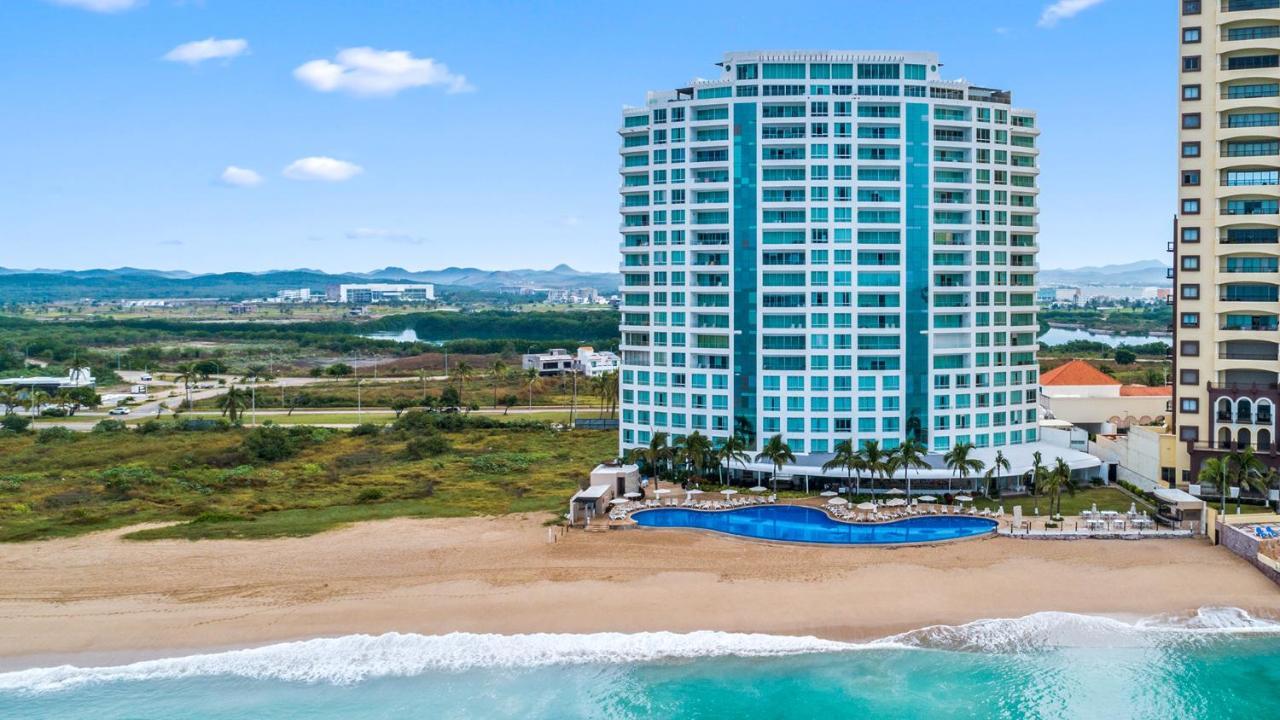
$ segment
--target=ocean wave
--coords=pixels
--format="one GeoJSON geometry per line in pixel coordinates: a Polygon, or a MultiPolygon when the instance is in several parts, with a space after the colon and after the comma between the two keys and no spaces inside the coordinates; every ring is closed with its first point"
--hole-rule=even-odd
{"type": "Polygon", "coordinates": [[[717,657],[769,657],[853,650],[862,646],[816,638],[702,631],[683,634],[672,632],[510,635],[458,633],[432,636],[413,634],[354,635],[292,642],[248,649],[135,662],[128,665],[84,668],[68,665],[19,671],[0,674],[0,692],[45,692],[69,689],[86,684],[125,681],[170,680],[219,675],[298,682],[352,684],[375,677],[416,675],[434,671],[460,671],[481,668],[527,668],[551,665],[636,663],[663,660],[717,657]]]}
{"type": "Polygon", "coordinates": [[[892,636],[884,640],[903,646],[951,651],[1001,653],[1030,652],[1056,648],[1084,648],[1151,647],[1176,643],[1192,643],[1248,634],[1280,635],[1280,622],[1254,617],[1242,609],[1227,607],[1206,607],[1188,615],[1160,615],[1130,621],[1104,616],[1047,611],[1010,619],[985,619],[959,625],[935,625],[892,636]]]}
{"type": "Polygon", "coordinates": [[[0,673],[0,693],[40,693],[66,690],[90,684],[225,676],[295,682],[347,685],[378,677],[417,675],[435,671],[530,668],[554,665],[617,664],[724,657],[774,657],[867,650],[918,649],[995,653],[1026,652],[1064,647],[1149,647],[1169,642],[1252,634],[1280,635],[1280,623],[1255,617],[1237,608],[1204,608],[1188,616],[1157,616],[1133,621],[1061,612],[1041,612],[1019,618],[980,620],[960,625],[935,625],[865,643],[849,643],[810,637],[704,631],[680,634],[671,632],[509,635],[458,633],[432,636],[413,634],[354,635],[283,643],[256,648],[136,662],[127,665],[84,668],[68,665],[0,673]]]}

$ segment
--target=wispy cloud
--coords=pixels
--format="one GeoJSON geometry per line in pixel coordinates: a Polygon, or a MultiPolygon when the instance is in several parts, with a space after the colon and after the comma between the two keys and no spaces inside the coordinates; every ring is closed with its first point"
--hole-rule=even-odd
{"type": "Polygon", "coordinates": [[[360,96],[391,96],[409,88],[425,86],[440,86],[450,93],[468,92],[474,89],[463,75],[452,73],[446,65],[431,58],[417,58],[406,51],[384,51],[366,47],[342,49],[333,60],[320,59],[307,62],[294,70],[294,76],[302,83],[318,91],[329,92],[341,91],[360,96]]]}
{"type": "Polygon", "coordinates": [[[246,53],[248,49],[248,42],[244,39],[216,39],[211,37],[204,40],[194,41],[179,45],[168,52],[162,59],[173,62],[180,62],[194,65],[212,59],[230,59],[246,53]]]}
{"type": "Polygon", "coordinates": [[[46,0],[53,4],[66,7],[72,7],[100,13],[111,13],[129,10],[142,5],[145,0],[46,0]]]}
{"type": "Polygon", "coordinates": [[[305,180],[335,182],[344,181],[361,174],[364,169],[360,166],[349,162],[321,156],[300,158],[287,166],[282,172],[285,177],[296,180],[305,180]]]}
{"type": "Polygon", "coordinates": [[[425,243],[425,239],[402,231],[388,229],[370,228],[357,228],[346,233],[346,238],[350,240],[365,241],[371,240],[414,245],[421,245],[425,243]]]}
{"type": "Polygon", "coordinates": [[[1038,22],[1038,27],[1053,27],[1061,21],[1072,18],[1083,11],[1100,4],[1104,0],[1059,0],[1045,7],[1038,22]]]}
{"type": "Polygon", "coordinates": [[[253,170],[234,166],[228,166],[220,175],[221,182],[228,186],[241,187],[251,187],[256,186],[262,183],[263,179],[260,174],[253,170]]]}

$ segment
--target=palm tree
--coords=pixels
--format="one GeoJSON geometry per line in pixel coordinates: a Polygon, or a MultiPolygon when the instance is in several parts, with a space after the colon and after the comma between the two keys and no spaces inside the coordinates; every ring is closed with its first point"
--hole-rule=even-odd
{"type": "Polygon", "coordinates": [[[175,368],[178,373],[174,379],[182,382],[184,387],[187,407],[191,408],[191,395],[190,390],[192,381],[196,379],[198,374],[196,367],[194,363],[184,363],[179,365],[175,368]]]}
{"type": "Polygon", "coordinates": [[[227,416],[232,424],[237,424],[248,404],[248,393],[244,389],[233,386],[217,400],[217,405],[222,411],[222,415],[227,416]]]}
{"type": "Polygon", "coordinates": [[[998,450],[992,464],[987,470],[985,476],[988,481],[988,496],[995,495],[991,490],[991,483],[1000,477],[999,472],[1002,470],[1007,473],[1011,468],[1010,463],[1001,450],[998,450]]]}
{"type": "Polygon", "coordinates": [[[774,483],[774,493],[777,489],[776,481],[783,464],[789,462],[795,462],[796,458],[791,449],[779,433],[770,438],[754,459],[758,462],[768,460],[774,467],[772,478],[774,483]]]}
{"type": "Polygon", "coordinates": [[[1201,464],[1197,479],[1200,484],[1217,488],[1220,494],[1221,508],[1221,514],[1225,514],[1226,498],[1230,484],[1229,471],[1229,463],[1225,457],[1212,457],[1207,459],[1201,464]]]}
{"type": "Polygon", "coordinates": [[[906,490],[908,498],[912,495],[909,474],[910,469],[926,469],[930,467],[924,458],[927,453],[925,446],[914,438],[910,436],[896,450],[891,453],[888,462],[888,472],[893,473],[899,469],[903,471],[906,484],[906,490]]]}
{"type": "Polygon", "coordinates": [[[619,388],[619,374],[617,370],[610,370],[599,376],[602,396],[602,402],[606,404],[610,418],[615,414],[618,400],[619,388]]]}
{"type": "Polygon", "coordinates": [[[532,397],[535,387],[540,384],[541,378],[540,371],[535,367],[524,368],[524,373],[523,377],[528,391],[528,404],[531,409],[532,406],[532,397]]]}
{"type": "Polygon", "coordinates": [[[1232,483],[1241,488],[1253,489],[1265,492],[1267,485],[1267,469],[1264,463],[1257,457],[1252,447],[1247,447],[1243,450],[1231,453],[1223,458],[1210,458],[1202,464],[1198,476],[1199,483],[1217,487],[1220,497],[1220,513],[1226,515],[1226,500],[1232,483]]]}
{"type": "Polygon", "coordinates": [[[417,370],[417,375],[422,384],[422,400],[425,402],[427,398],[427,383],[428,373],[427,369],[424,367],[417,370]]]}
{"type": "Polygon", "coordinates": [[[47,392],[33,388],[28,394],[28,403],[31,415],[34,416],[38,415],[42,407],[50,401],[51,397],[47,392]]]}
{"type": "Polygon", "coordinates": [[[664,463],[672,457],[672,449],[668,443],[668,433],[660,431],[654,433],[647,448],[643,449],[642,456],[646,465],[656,480],[660,479],[664,463]]]}
{"type": "MultiPolygon", "coordinates": [[[[963,480],[973,473],[981,472],[985,464],[978,459],[969,456],[974,447],[971,443],[959,443],[954,446],[945,454],[944,458],[948,468],[952,470],[957,478],[963,480]]],[[[950,476],[948,482],[948,494],[952,492],[952,484],[950,476]]]]}
{"type": "Polygon", "coordinates": [[[863,467],[870,475],[872,496],[874,496],[875,482],[877,475],[888,472],[890,454],[881,448],[878,441],[872,440],[863,443],[858,452],[863,467]]]}
{"type": "MultiPolygon", "coordinates": [[[[834,456],[821,467],[825,471],[840,468],[845,469],[847,477],[846,488],[851,488],[854,472],[861,469],[862,462],[851,438],[838,442],[834,447],[834,456]]],[[[850,489],[851,494],[858,494],[850,489]]]]}
{"type": "Polygon", "coordinates": [[[1069,494],[1074,495],[1075,486],[1071,479],[1071,471],[1068,465],[1062,458],[1058,458],[1055,465],[1051,471],[1044,472],[1040,482],[1041,487],[1050,498],[1050,515],[1055,518],[1061,516],[1061,495],[1064,490],[1069,494]]]}
{"type": "Polygon", "coordinates": [[[499,385],[506,377],[508,373],[507,365],[501,360],[497,358],[491,365],[489,371],[490,377],[493,382],[493,406],[495,410],[498,405],[498,397],[499,385]]]}
{"type": "Polygon", "coordinates": [[[725,484],[724,473],[725,466],[730,466],[735,462],[745,465],[745,463],[750,461],[749,446],[746,441],[741,435],[734,433],[724,440],[715,453],[721,484],[725,484]]]}
{"type": "Polygon", "coordinates": [[[1031,472],[1031,492],[1034,502],[1035,514],[1038,515],[1039,506],[1038,501],[1039,497],[1038,490],[1043,475],[1045,470],[1043,465],[1041,452],[1037,450],[1033,454],[1033,464],[1031,472]]]}
{"type": "Polygon", "coordinates": [[[465,361],[461,361],[456,364],[452,375],[457,379],[459,387],[459,405],[464,405],[463,399],[465,388],[465,382],[473,376],[473,370],[469,364],[465,361]]]}
{"type": "Polygon", "coordinates": [[[702,479],[706,466],[713,456],[713,448],[710,439],[695,430],[690,436],[686,436],[680,445],[681,461],[693,470],[695,477],[702,479]]]}

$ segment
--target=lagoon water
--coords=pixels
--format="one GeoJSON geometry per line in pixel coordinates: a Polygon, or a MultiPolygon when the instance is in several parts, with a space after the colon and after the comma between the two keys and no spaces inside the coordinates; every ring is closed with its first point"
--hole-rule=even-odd
{"type": "Polygon", "coordinates": [[[1168,335],[1161,336],[1155,335],[1121,335],[1091,331],[1083,329],[1061,328],[1054,327],[1049,329],[1038,338],[1039,343],[1045,345],[1057,345],[1076,340],[1084,340],[1104,343],[1115,348],[1121,344],[1133,346],[1156,342],[1171,344],[1173,339],[1168,335]]]}
{"type": "MultiPolygon", "coordinates": [[[[579,635],[419,635],[348,636],[102,668],[59,667],[0,673],[0,717],[7,718],[364,718],[806,718],[810,717],[941,718],[1129,718],[1276,717],[1280,667],[1280,625],[1231,609],[1206,609],[1191,618],[1155,618],[1133,621],[1057,613],[927,628],[869,643],[844,643],[808,638],[700,632],[579,635]]],[[[833,620],[856,609],[832,607],[833,620]]]]}

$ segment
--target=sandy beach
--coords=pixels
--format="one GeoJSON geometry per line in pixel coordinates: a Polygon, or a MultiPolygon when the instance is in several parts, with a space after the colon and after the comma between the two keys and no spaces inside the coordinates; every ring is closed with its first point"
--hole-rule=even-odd
{"type": "Polygon", "coordinates": [[[6,668],[127,653],[172,655],[199,649],[248,646],[309,637],[396,631],[434,634],[458,631],[503,633],[692,630],[804,634],[844,640],[869,639],[926,625],[1025,615],[1042,609],[1128,616],[1191,612],[1202,606],[1236,606],[1265,617],[1280,617],[1280,590],[1242,560],[1201,540],[1047,542],[989,538],[924,547],[846,548],[768,544],[688,530],[632,530],[603,533],[573,532],[551,545],[541,515],[439,520],[404,519],[365,523],[311,537],[252,541],[124,541],[120,531],[52,541],[0,546],[0,655],[6,668]]]}

